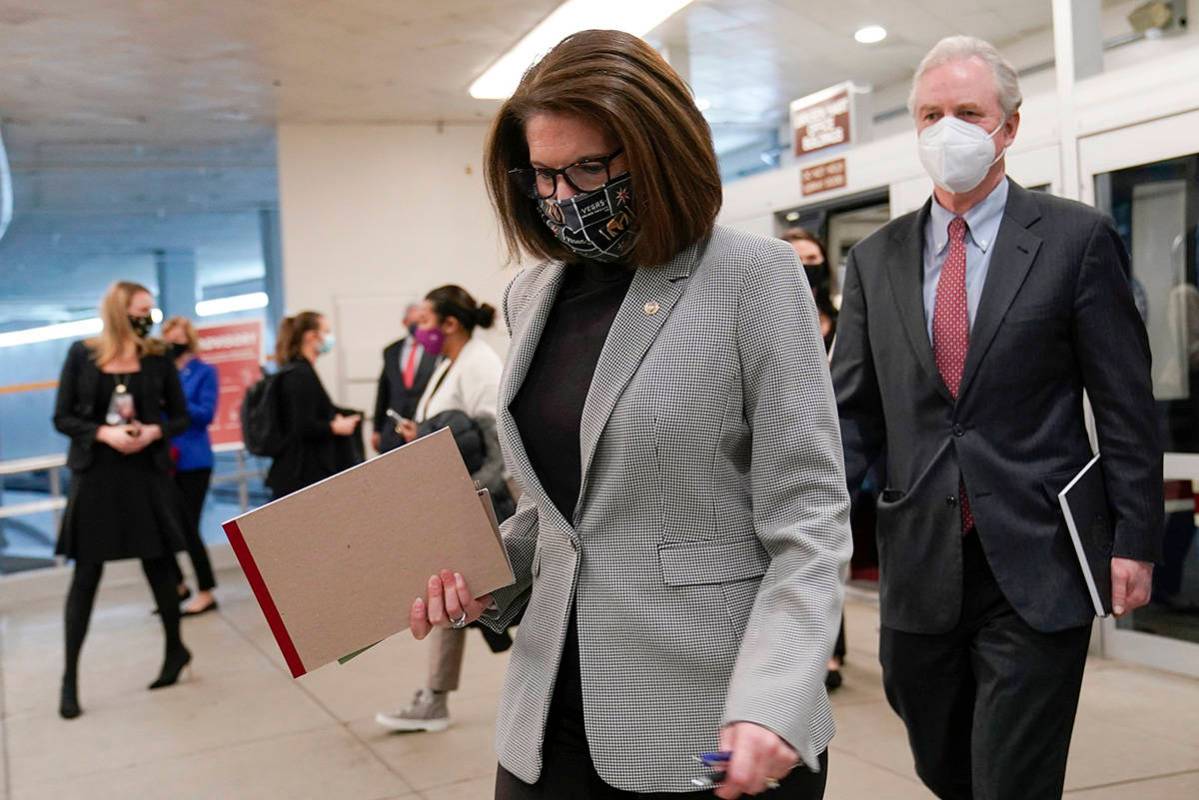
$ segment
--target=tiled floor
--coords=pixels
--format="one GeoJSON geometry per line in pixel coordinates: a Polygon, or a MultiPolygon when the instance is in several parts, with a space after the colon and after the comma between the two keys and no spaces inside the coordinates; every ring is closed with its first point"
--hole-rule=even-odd
{"type": "MultiPolygon", "coordinates": [[[[425,646],[401,635],[345,665],[327,667],[296,682],[290,679],[255,603],[237,573],[222,574],[221,612],[185,622],[185,639],[196,655],[194,676],[180,686],[151,694],[144,689],[159,665],[161,639],[144,586],[121,586],[102,589],[81,669],[82,719],[65,723],[54,713],[61,660],[60,603],[35,602],[0,617],[0,797],[16,800],[88,798],[329,798],[463,800],[490,799],[493,779],[492,720],[507,659],[489,654],[479,636],[470,636],[462,691],[452,697],[455,725],[443,734],[388,735],[373,724],[374,711],[401,703],[423,678],[425,646]]],[[[1079,800],[1194,800],[1199,797],[1199,681],[1097,659],[1089,666],[1068,776],[1069,797],[1079,800]]],[[[853,602],[847,610],[851,652],[844,688],[834,696],[840,730],[832,749],[828,798],[832,800],[902,800],[930,797],[914,778],[902,728],[883,700],[876,660],[877,613],[870,605],[853,602]]]]}

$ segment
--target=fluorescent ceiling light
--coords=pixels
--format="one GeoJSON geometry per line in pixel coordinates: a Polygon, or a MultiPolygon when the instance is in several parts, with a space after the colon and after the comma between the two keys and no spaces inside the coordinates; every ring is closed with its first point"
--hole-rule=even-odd
{"type": "Polygon", "coordinates": [[[479,99],[505,99],[514,92],[524,72],[555,45],[570,34],[589,29],[616,29],[638,36],[644,36],[693,0],[567,0],[548,16],[472,84],[469,91],[472,96],[479,99]]]}
{"type": "Polygon", "coordinates": [[[0,348],[17,346],[68,338],[77,338],[93,336],[101,332],[103,325],[98,317],[1,333],[0,334],[0,348]]]}
{"type": "Polygon", "coordinates": [[[242,311],[254,310],[266,307],[269,302],[269,297],[264,291],[197,302],[195,309],[196,315],[200,317],[206,317],[242,311]]]}
{"type": "MultiPolygon", "coordinates": [[[[12,347],[62,339],[80,338],[94,336],[100,333],[103,328],[102,321],[97,317],[0,333],[0,348],[12,347]]],[[[268,296],[262,292],[247,294],[196,303],[196,315],[202,317],[266,307],[268,303],[268,296]]],[[[161,323],[164,315],[161,309],[153,308],[150,316],[155,324],[161,323]]]]}
{"type": "Polygon", "coordinates": [[[877,25],[869,25],[861,28],[855,32],[854,37],[856,41],[862,44],[874,44],[883,41],[888,35],[884,27],[877,25]]]}
{"type": "Polygon", "coordinates": [[[2,239],[11,221],[13,213],[13,192],[10,166],[2,137],[0,137],[0,239],[2,239]]]}
{"type": "Polygon", "coordinates": [[[696,98],[695,103],[697,108],[701,113],[705,112],[711,108],[712,104],[710,100],[706,98],[696,98]]]}

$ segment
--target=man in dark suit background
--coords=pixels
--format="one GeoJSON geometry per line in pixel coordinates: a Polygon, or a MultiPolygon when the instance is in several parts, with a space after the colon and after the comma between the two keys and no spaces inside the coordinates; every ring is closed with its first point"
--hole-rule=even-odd
{"type": "Polygon", "coordinates": [[[422,307],[414,303],[406,308],[403,323],[408,335],[386,347],[383,353],[383,368],[379,379],[373,423],[372,446],[376,452],[386,452],[405,443],[404,439],[396,433],[396,421],[387,416],[387,410],[391,409],[405,419],[413,419],[418,404],[438,363],[438,357],[427,352],[414,338],[413,331],[421,319],[422,307]]]}
{"type": "Polygon", "coordinates": [[[1155,427],[1148,340],[1128,286],[1128,257],[1110,221],[1089,207],[1024,189],[1006,177],[1004,154],[1017,135],[1021,99],[1016,73],[991,44],[967,37],[951,37],[934,46],[916,72],[910,104],[917,126],[921,159],[936,187],[922,210],[894,220],[851,251],[832,363],[850,486],[858,485],[869,466],[885,453],[887,485],[877,509],[881,575],[881,657],[887,698],[907,727],[919,777],[941,798],[1060,798],[1094,612],[1055,496],[1093,455],[1084,418],[1084,389],[1091,402],[1115,535],[1112,565],[1114,611],[1120,616],[1147,602],[1163,531],[1162,460],[1155,427]]]}

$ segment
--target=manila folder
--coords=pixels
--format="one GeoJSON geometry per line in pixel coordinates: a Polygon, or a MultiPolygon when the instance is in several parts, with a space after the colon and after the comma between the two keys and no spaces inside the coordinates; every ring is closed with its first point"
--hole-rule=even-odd
{"type": "Polygon", "coordinates": [[[478,597],[512,583],[513,575],[485,491],[477,491],[450,432],[448,428],[418,440],[228,521],[223,527],[294,678],[408,628],[409,608],[416,597],[425,597],[428,578],[444,568],[462,573],[478,597]]]}

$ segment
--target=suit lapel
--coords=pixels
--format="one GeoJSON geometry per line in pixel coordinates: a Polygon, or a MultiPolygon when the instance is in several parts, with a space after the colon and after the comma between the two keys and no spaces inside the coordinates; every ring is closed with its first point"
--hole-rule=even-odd
{"type": "Polygon", "coordinates": [[[686,281],[707,244],[706,239],[689,246],[664,266],[638,269],[609,332],[595,368],[583,411],[580,430],[580,439],[582,474],[579,500],[585,495],[590,467],[600,437],[619,399],[670,315],[671,311],[686,287],[686,281]]]}
{"type": "Polygon", "coordinates": [[[954,401],[937,368],[927,329],[923,292],[924,264],[924,233],[930,213],[931,198],[915,217],[912,224],[899,237],[887,272],[906,336],[920,366],[945,400],[952,405],[954,401]]]}
{"type": "Polygon", "coordinates": [[[1027,229],[1041,217],[1035,199],[1029,191],[1012,182],[1005,212],[996,240],[978,310],[970,335],[970,341],[959,394],[959,402],[966,393],[1001,324],[1003,318],[1023,283],[1043,241],[1027,229]]]}
{"type": "Polygon", "coordinates": [[[503,448],[509,454],[515,474],[522,478],[526,489],[538,497],[540,508],[556,510],[532,466],[521,435],[510,408],[526,377],[560,288],[565,272],[565,266],[558,262],[548,262],[528,292],[528,304],[514,321],[510,341],[507,366],[501,381],[498,406],[498,426],[503,448]]]}

